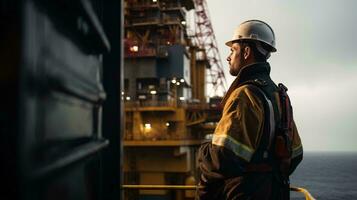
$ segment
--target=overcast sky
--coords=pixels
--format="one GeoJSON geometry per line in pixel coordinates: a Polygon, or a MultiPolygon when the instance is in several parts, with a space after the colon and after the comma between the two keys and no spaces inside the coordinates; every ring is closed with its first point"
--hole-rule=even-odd
{"type": "Polygon", "coordinates": [[[251,19],[260,19],[271,25],[275,32],[277,52],[273,53],[269,61],[272,68],[271,76],[277,83],[282,82],[289,88],[288,92],[292,100],[296,120],[305,151],[357,151],[357,108],[356,104],[357,94],[357,1],[353,0],[293,0],[289,1],[281,0],[266,0],[262,1],[254,0],[207,0],[211,19],[217,40],[219,49],[225,70],[228,85],[235,79],[228,73],[228,64],[225,60],[230,50],[223,44],[232,37],[233,31],[241,22],[251,19]]]}

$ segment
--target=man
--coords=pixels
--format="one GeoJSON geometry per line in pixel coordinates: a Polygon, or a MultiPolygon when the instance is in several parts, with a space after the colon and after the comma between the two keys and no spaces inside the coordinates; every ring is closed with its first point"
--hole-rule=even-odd
{"type": "Polygon", "coordinates": [[[237,77],[230,87],[222,102],[224,107],[221,119],[216,128],[211,142],[202,145],[199,151],[198,160],[201,173],[199,194],[200,200],[215,199],[223,200],[264,199],[289,199],[289,176],[295,169],[302,159],[303,152],[299,135],[293,119],[289,98],[286,93],[287,89],[282,84],[276,85],[269,76],[270,66],[267,61],[271,52],[275,52],[275,36],[271,27],[263,21],[255,20],[249,20],[241,24],[234,33],[233,39],[225,44],[230,47],[231,52],[227,59],[230,66],[230,74],[237,77]]]}

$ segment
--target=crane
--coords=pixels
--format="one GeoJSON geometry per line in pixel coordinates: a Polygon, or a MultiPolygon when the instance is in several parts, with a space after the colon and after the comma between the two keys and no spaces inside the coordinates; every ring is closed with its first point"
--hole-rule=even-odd
{"type": "Polygon", "coordinates": [[[203,53],[204,54],[200,55],[205,57],[209,63],[207,73],[207,86],[208,96],[222,96],[226,93],[227,84],[224,73],[222,61],[220,56],[216,39],[210,18],[210,17],[206,0],[194,0],[195,8],[194,21],[195,25],[194,34],[194,43],[201,49],[203,49],[203,53]]]}

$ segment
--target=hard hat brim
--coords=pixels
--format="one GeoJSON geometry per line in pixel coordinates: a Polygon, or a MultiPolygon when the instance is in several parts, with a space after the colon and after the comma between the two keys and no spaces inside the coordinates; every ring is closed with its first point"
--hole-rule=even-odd
{"type": "MultiPolygon", "coordinates": [[[[242,39],[235,39],[233,40],[227,41],[225,44],[226,46],[231,47],[235,41],[236,42],[242,40],[242,39]]],[[[276,52],[277,50],[277,49],[269,44],[268,45],[270,46],[271,50],[270,52],[276,52]]],[[[259,41],[264,43],[267,44],[265,41],[259,40],[253,40],[255,41],[259,41]]],[[[243,39],[245,40],[250,40],[248,39],[243,39]]]]}
{"type": "Polygon", "coordinates": [[[235,40],[230,40],[232,41],[227,41],[225,44],[226,46],[231,47],[234,41],[237,41],[235,40]]]}

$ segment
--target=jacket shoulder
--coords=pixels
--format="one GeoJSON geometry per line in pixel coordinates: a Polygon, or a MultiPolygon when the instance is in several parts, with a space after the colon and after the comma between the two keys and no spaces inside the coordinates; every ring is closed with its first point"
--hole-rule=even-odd
{"type": "Polygon", "coordinates": [[[247,95],[247,94],[256,96],[254,94],[257,88],[262,88],[268,85],[267,81],[266,81],[262,79],[252,79],[254,80],[250,80],[246,81],[243,83],[233,91],[231,95],[233,98],[237,98],[242,96],[243,95],[247,95]]]}
{"type": "Polygon", "coordinates": [[[234,106],[239,104],[243,104],[250,105],[250,106],[263,108],[264,105],[262,100],[258,92],[257,91],[258,87],[250,84],[245,84],[247,85],[243,85],[237,88],[232,92],[230,96],[227,100],[227,102],[224,108],[234,106]]]}
{"type": "Polygon", "coordinates": [[[268,85],[268,81],[265,80],[260,78],[256,78],[256,79],[249,80],[242,83],[242,85],[254,85],[258,87],[264,87],[268,85]]]}

